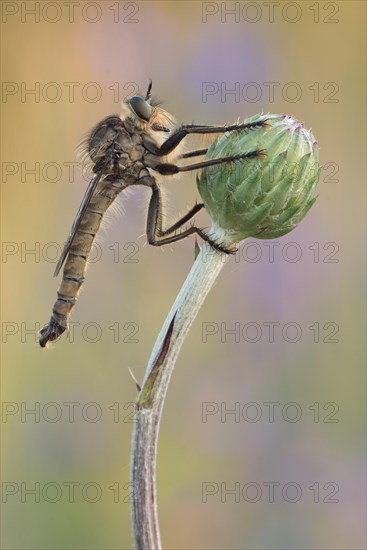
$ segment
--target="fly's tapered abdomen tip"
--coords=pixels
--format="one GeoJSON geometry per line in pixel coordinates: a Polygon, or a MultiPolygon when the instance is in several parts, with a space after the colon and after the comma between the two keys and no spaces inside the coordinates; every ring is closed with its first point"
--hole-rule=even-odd
{"type": "Polygon", "coordinates": [[[52,342],[57,340],[65,331],[67,327],[60,324],[54,319],[53,320],[52,316],[50,322],[41,329],[39,337],[39,343],[42,348],[45,348],[48,342],[52,342]]]}
{"type": "Polygon", "coordinates": [[[47,340],[43,339],[40,336],[39,343],[42,348],[45,348],[47,343],[47,340]]]}

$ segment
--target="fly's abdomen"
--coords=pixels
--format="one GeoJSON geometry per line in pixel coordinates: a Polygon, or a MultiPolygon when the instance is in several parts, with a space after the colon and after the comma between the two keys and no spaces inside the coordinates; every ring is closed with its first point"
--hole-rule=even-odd
{"type": "Polygon", "coordinates": [[[117,195],[126,185],[108,182],[108,187],[104,189],[92,199],[84,215],[69,251],[65,264],[63,272],[63,277],[59,288],[57,292],[57,299],[54,305],[50,321],[46,326],[41,329],[39,341],[41,347],[45,347],[48,342],[57,340],[67,329],[70,315],[73,307],[75,304],[81,287],[84,281],[87,262],[95,236],[99,229],[104,214],[117,195]]]}

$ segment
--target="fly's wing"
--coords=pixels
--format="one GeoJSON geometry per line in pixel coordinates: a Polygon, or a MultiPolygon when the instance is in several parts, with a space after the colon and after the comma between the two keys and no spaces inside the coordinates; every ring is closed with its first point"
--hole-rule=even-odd
{"type": "Polygon", "coordinates": [[[106,162],[98,174],[95,174],[89,184],[74,221],[69,235],[55,269],[54,274],[54,278],[58,275],[61,268],[67,256],[76,234],[89,203],[98,184],[104,172],[107,162],[106,162]]]}

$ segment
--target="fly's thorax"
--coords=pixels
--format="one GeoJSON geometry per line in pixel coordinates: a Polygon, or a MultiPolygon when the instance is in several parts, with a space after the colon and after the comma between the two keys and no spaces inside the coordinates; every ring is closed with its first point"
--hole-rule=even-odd
{"type": "MultiPolygon", "coordinates": [[[[126,105],[121,117],[114,115],[108,116],[97,124],[90,133],[89,137],[86,141],[88,161],[92,163],[92,168],[95,173],[103,171],[104,184],[111,181],[122,180],[129,185],[136,184],[140,180],[144,180],[145,184],[152,178],[148,168],[154,168],[157,162],[170,162],[172,154],[165,157],[156,157],[147,151],[143,144],[146,139],[152,142],[158,147],[174,132],[174,119],[165,111],[157,106],[153,106],[151,118],[146,121],[133,114],[129,108],[126,112],[126,105]]],[[[178,155],[176,150],[174,156],[178,155]]]]}
{"type": "Polygon", "coordinates": [[[116,138],[120,135],[122,128],[122,120],[116,115],[111,115],[99,122],[92,130],[87,141],[88,153],[91,159],[95,163],[101,162],[106,155],[108,149],[112,147],[116,138]]]}
{"type": "Polygon", "coordinates": [[[145,151],[142,138],[142,129],[136,126],[135,121],[128,118],[123,120],[115,114],[102,120],[91,132],[88,141],[88,152],[90,161],[93,163],[93,171],[97,174],[99,170],[103,171],[104,178],[108,178],[117,179],[127,177],[130,183],[131,178],[138,178],[140,171],[143,166],[143,159],[145,151]],[[141,166],[136,166],[137,162],[141,166]]]}

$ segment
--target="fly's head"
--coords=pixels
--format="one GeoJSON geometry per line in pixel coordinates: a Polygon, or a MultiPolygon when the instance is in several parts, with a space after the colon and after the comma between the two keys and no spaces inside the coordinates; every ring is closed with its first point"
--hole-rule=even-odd
{"type": "Polygon", "coordinates": [[[138,130],[149,132],[149,131],[160,132],[167,135],[174,128],[175,122],[172,116],[160,107],[160,102],[151,95],[152,85],[151,79],[145,96],[136,95],[129,98],[122,104],[123,110],[123,114],[122,118],[126,117],[134,126],[138,130]]]}

